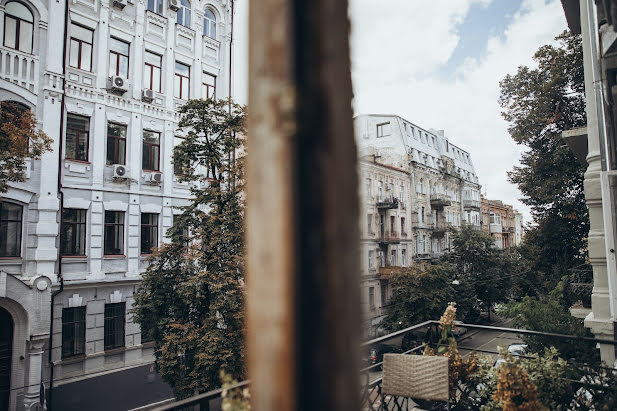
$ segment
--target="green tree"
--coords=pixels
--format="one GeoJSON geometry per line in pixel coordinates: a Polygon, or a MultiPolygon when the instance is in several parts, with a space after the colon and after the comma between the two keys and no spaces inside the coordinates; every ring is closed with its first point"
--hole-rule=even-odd
{"type": "Polygon", "coordinates": [[[29,158],[37,159],[45,152],[51,150],[51,144],[53,140],[42,131],[36,129],[36,119],[34,115],[29,109],[10,101],[2,101],[0,105],[0,165],[0,193],[8,191],[8,182],[25,182],[25,160],[29,158]]]}
{"type": "MultiPolygon", "coordinates": [[[[533,297],[529,296],[524,297],[521,301],[508,304],[500,313],[512,320],[512,325],[517,328],[521,328],[545,332],[581,336],[592,337],[590,331],[584,327],[582,320],[572,316],[567,308],[568,304],[564,300],[564,292],[566,277],[546,296],[533,297]]],[[[592,343],[578,341],[557,339],[549,337],[533,336],[524,336],[523,340],[528,344],[530,352],[542,353],[546,347],[555,347],[560,352],[562,357],[571,361],[593,363],[598,364],[599,358],[599,352],[592,343]]]]}
{"type": "MultiPolygon", "coordinates": [[[[509,132],[513,140],[526,148],[521,159],[521,165],[514,168],[509,174],[509,180],[518,185],[523,195],[522,201],[530,206],[536,224],[526,234],[524,255],[529,255],[530,270],[536,277],[545,280],[544,284],[534,284],[542,291],[549,291],[555,286],[567,269],[584,263],[584,253],[589,224],[583,189],[583,175],[585,167],[579,163],[561,138],[561,131],[583,126],[586,122],[584,94],[584,80],[581,38],[566,31],[557,37],[558,45],[544,45],[533,55],[537,68],[519,67],[516,74],[508,75],[500,82],[501,94],[499,101],[503,110],[502,115],[509,124],[509,132]]],[[[530,287],[525,292],[534,294],[537,290],[530,287]]]]}
{"type": "Polygon", "coordinates": [[[168,233],[172,240],[155,251],[149,267],[143,277],[143,282],[135,297],[134,313],[144,335],[154,340],[157,367],[162,376],[172,387],[179,399],[220,386],[220,369],[239,379],[245,374],[244,357],[244,265],[242,181],[242,159],[235,159],[235,154],[240,147],[240,139],[235,136],[245,131],[246,108],[231,103],[231,111],[226,100],[191,100],[178,111],[182,116],[178,127],[186,132],[186,138],[174,151],[174,162],[182,180],[197,183],[191,204],[183,208],[183,212],[168,233]]]}
{"type": "Polygon", "coordinates": [[[461,292],[471,297],[457,302],[460,308],[464,307],[470,314],[474,307],[470,306],[478,301],[483,309],[487,311],[490,319],[490,312],[494,304],[505,301],[509,294],[512,272],[515,265],[512,255],[496,248],[490,235],[476,229],[470,225],[464,225],[453,235],[452,250],[447,259],[456,266],[457,278],[460,282],[461,292]]]}
{"type": "Polygon", "coordinates": [[[392,290],[392,296],[391,303],[383,323],[384,328],[392,331],[408,327],[425,321],[439,318],[449,303],[455,299],[455,289],[452,284],[454,277],[454,266],[446,263],[432,265],[428,264],[415,264],[411,266],[398,268],[392,272],[390,283],[392,290]]]}

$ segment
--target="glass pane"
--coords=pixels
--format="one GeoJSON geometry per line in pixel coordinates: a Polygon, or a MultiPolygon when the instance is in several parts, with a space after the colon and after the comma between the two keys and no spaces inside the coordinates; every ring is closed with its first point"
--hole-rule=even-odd
{"type": "Polygon", "coordinates": [[[126,152],[126,140],[122,139],[123,140],[117,140],[118,147],[117,148],[117,164],[122,164],[122,165],[126,164],[125,156],[126,152]]]}
{"type": "Polygon", "coordinates": [[[144,130],[143,134],[144,142],[145,142],[153,144],[159,144],[159,133],[144,130]]]}
{"type": "Polygon", "coordinates": [[[71,24],[71,37],[84,41],[88,43],[92,44],[93,32],[93,31],[83,27],[75,24],[71,24]]]}
{"type": "Polygon", "coordinates": [[[146,51],[145,54],[145,63],[146,63],[159,67],[161,66],[161,56],[158,55],[148,51],[146,51]]]}
{"type": "Polygon", "coordinates": [[[178,62],[176,62],[175,69],[176,69],[176,73],[184,76],[188,78],[190,70],[189,66],[183,64],[178,62]]]}
{"type": "Polygon", "coordinates": [[[189,97],[189,81],[187,78],[183,78],[185,79],[182,79],[181,90],[181,98],[184,99],[188,99],[189,97]]]}
{"type": "Polygon", "coordinates": [[[152,166],[151,170],[159,171],[159,146],[152,146],[152,166]]]}
{"type": "MultiPolygon", "coordinates": [[[[152,66],[146,65],[145,64],[144,73],[144,88],[151,89],[151,80],[152,66]]],[[[153,86],[152,89],[154,89],[153,86]]]]}
{"type": "Polygon", "coordinates": [[[109,76],[118,75],[118,55],[113,53],[110,53],[109,60],[109,76]]]}
{"type": "Polygon", "coordinates": [[[70,44],[69,66],[77,68],[79,67],[79,43],[75,40],[71,39],[70,44]]]}
{"type": "Polygon", "coordinates": [[[205,72],[204,71],[202,79],[205,84],[213,86],[215,85],[216,77],[212,75],[205,72]]]}
{"type": "Polygon", "coordinates": [[[120,59],[119,69],[118,74],[126,78],[130,77],[129,76],[128,69],[128,61],[129,63],[128,57],[124,56],[121,56],[120,59]]]}
{"type": "Polygon", "coordinates": [[[212,21],[210,24],[210,37],[216,39],[216,25],[215,21],[212,21]]]}
{"type": "Polygon", "coordinates": [[[28,22],[33,22],[33,15],[27,7],[21,3],[17,2],[11,2],[6,4],[5,8],[5,12],[7,15],[11,15],[19,18],[28,22]]]}
{"type": "Polygon", "coordinates": [[[181,78],[179,75],[175,75],[174,80],[174,97],[176,98],[180,98],[180,90],[181,78]]]}
{"type": "Polygon", "coordinates": [[[87,161],[88,157],[88,133],[84,132],[79,134],[78,148],[77,157],[76,159],[80,160],[87,161]]]}
{"type": "Polygon", "coordinates": [[[17,26],[16,20],[6,15],[5,23],[4,38],[4,44],[6,47],[15,48],[16,46],[16,24],[17,26]]]}
{"type": "Polygon", "coordinates": [[[91,63],[92,55],[92,46],[88,44],[84,43],[82,43],[81,58],[81,65],[79,68],[83,70],[90,71],[92,67],[91,63]]]}
{"type": "Polygon", "coordinates": [[[110,38],[110,51],[114,51],[120,54],[127,55],[128,57],[129,51],[129,44],[114,38],[110,38]]]}
{"type": "Polygon", "coordinates": [[[205,17],[215,22],[216,20],[216,18],[212,10],[208,9],[205,12],[205,17]]]}
{"type": "MultiPolygon", "coordinates": [[[[150,155],[150,148],[151,146],[147,144],[143,144],[142,151],[142,169],[146,170],[150,170],[151,168],[150,155]]],[[[143,220],[143,215],[142,218],[143,220]]]]}
{"type": "Polygon", "coordinates": [[[33,28],[33,24],[22,21],[20,25],[19,42],[19,50],[28,53],[32,52],[33,28]]]}
{"type": "Polygon", "coordinates": [[[152,86],[153,90],[160,92],[161,90],[160,79],[161,81],[161,72],[159,68],[154,68],[153,71],[153,77],[152,86]]]}

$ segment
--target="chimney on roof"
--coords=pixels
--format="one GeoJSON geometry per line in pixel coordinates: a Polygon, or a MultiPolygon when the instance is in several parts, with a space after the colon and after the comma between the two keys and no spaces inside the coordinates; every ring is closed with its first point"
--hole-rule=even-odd
{"type": "Polygon", "coordinates": [[[443,130],[439,130],[437,131],[440,136],[445,137],[445,131],[443,130]]]}

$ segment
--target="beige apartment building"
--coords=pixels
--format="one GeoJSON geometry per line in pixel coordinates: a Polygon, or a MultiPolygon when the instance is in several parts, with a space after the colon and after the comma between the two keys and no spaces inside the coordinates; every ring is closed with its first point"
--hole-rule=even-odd
{"type": "Polygon", "coordinates": [[[355,117],[356,138],[360,156],[359,169],[362,208],[360,216],[361,233],[363,325],[366,338],[383,332],[379,325],[386,313],[391,293],[389,277],[393,268],[438,258],[450,249],[453,230],[464,223],[471,224],[480,229],[480,187],[469,153],[449,141],[442,131],[426,130],[398,116],[392,115],[363,115],[355,117]]]}
{"type": "Polygon", "coordinates": [[[502,249],[506,249],[519,244],[522,237],[522,227],[519,227],[517,236],[517,220],[522,226],[522,215],[510,205],[504,203],[500,200],[490,200],[481,195],[482,221],[482,230],[493,237],[496,247],[502,249]]]}

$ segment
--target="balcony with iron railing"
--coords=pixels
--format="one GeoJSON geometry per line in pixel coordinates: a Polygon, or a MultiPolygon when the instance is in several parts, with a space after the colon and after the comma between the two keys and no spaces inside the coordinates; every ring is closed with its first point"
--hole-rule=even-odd
{"type": "Polygon", "coordinates": [[[450,206],[451,204],[451,198],[448,196],[444,194],[431,194],[430,197],[430,203],[432,208],[435,209],[442,209],[446,206],[450,206]]]}
{"type": "Polygon", "coordinates": [[[477,200],[465,199],[464,198],[463,203],[464,210],[468,211],[475,210],[480,210],[481,206],[480,205],[480,201],[477,200]]]}
{"type": "Polygon", "coordinates": [[[388,209],[394,209],[398,208],[399,204],[399,200],[395,197],[389,196],[391,197],[386,197],[378,198],[376,203],[376,207],[379,209],[387,210],[388,209]]]}
{"type": "MultiPolygon", "coordinates": [[[[480,409],[494,398],[490,391],[497,389],[495,376],[499,375],[502,380],[516,378],[508,372],[500,373],[500,368],[507,364],[524,367],[528,364],[542,364],[535,368],[534,381],[545,381],[538,391],[540,400],[554,387],[567,398],[568,404],[562,404],[563,409],[606,409],[606,400],[611,401],[616,382],[613,368],[606,367],[592,355],[597,345],[617,346],[617,340],[559,334],[529,330],[486,325],[458,323],[449,335],[455,339],[460,360],[446,361],[442,353],[437,354],[441,347],[446,350],[453,348],[450,342],[447,346],[443,343],[440,321],[431,320],[361,343],[361,375],[358,393],[362,410],[378,411],[423,409],[428,410],[465,409],[480,409]],[[449,372],[468,359],[476,356],[478,366],[471,367],[466,382],[461,379],[459,374],[449,372]],[[559,357],[551,359],[544,350],[552,346],[559,357]],[[432,364],[441,363],[445,366],[445,372],[438,372],[432,364]],[[436,400],[435,391],[445,393],[447,400],[436,400]],[[561,372],[556,374],[547,363],[551,361],[561,372]],[[407,366],[411,358],[418,365],[414,367],[407,366]],[[427,391],[434,393],[426,396],[427,391]]],[[[203,410],[220,409],[225,396],[234,389],[251,389],[250,381],[245,381],[178,401],[170,401],[143,407],[139,411],[203,410]]]]}
{"type": "Polygon", "coordinates": [[[398,232],[396,231],[387,231],[383,232],[381,237],[378,242],[385,243],[399,243],[400,241],[400,237],[398,232]]]}

